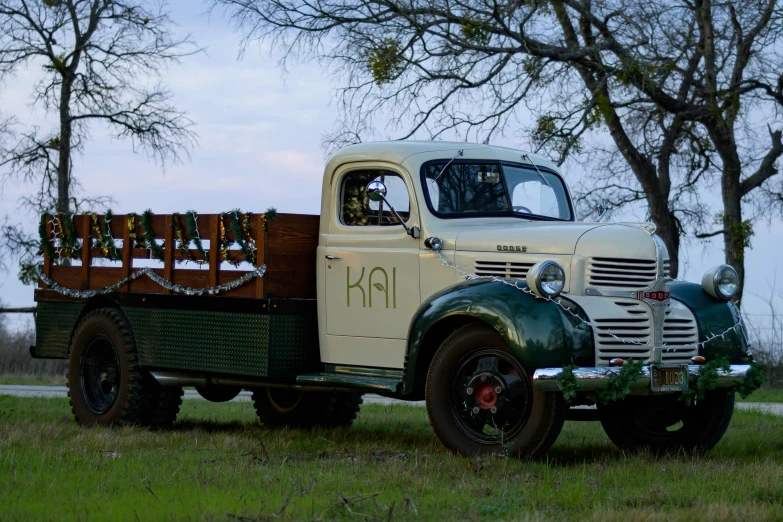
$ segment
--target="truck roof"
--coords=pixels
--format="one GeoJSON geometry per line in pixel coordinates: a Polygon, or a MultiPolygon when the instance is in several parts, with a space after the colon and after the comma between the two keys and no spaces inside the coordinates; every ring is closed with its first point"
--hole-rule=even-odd
{"type": "Polygon", "coordinates": [[[362,143],[343,147],[332,154],[327,162],[326,171],[331,172],[337,167],[342,164],[363,161],[385,161],[397,164],[401,164],[409,157],[417,154],[444,151],[444,157],[454,155],[446,153],[462,149],[473,152],[465,157],[483,157],[487,159],[522,162],[520,156],[524,154],[529,154],[530,158],[538,164],[557,170],[557,166],[548,158],[537,154],[501,146],[462,142],[411,140],[401,140],[397,141],[385,141],[362,143]]]}

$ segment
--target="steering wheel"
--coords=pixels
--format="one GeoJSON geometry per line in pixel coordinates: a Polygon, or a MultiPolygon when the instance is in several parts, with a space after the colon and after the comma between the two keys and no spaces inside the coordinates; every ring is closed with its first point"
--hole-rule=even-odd
{"type": "Polygon", "coordinates": [[[532,211],[528,208],[524,206],[518,205],[514,206],[512,206],[513,211],[518,212],[522,212],[530,214],[532,214],[532,211]]]}

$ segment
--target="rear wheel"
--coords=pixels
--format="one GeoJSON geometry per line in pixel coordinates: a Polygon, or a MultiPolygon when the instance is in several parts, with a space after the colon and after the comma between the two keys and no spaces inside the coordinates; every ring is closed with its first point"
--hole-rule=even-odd
{"type": "Polygon", "coordinates": [[[565,417],[565,407],[560,394],[535,390],[528,375],[508,349],[499,334],[482,325],[467,325],[454,332],[441,346],[436,353],[427,375],[426,398],[427,411],[435,433],[446,447],[457,453],[465,455],[492,453],[513,455],[523,459],[544,454],[552,445],[561,431],[565,417]]]}
{"type": "Polygon", "coordinates": [[[71,342],[68,364],[67,377],[71,407],[77,422],[84,425],[100,425],[111,426],[123,423],[137,424],[143,420],[145,409],[145,375],[138,365],[137,352],[130,326],[119,311],[111,309],[99,309],[88,313],[78,325],[71,342]]]}
{"type": "Polygon", "coordinates": [[[291,426],[289,427],[306,428],[316,426],[328,426],[337,427],[350,426],[358,414],[362,400],[361,394],[355,393],[304,391],[285,388],[271,388],[267,387],[255,390],[252,397],[257,414],[261,422],[269,427],[291,426]]]}
{"type": "Polygon", "coordinates": [[[720,388],[707,392],[705,399],[691,406],[686,405],[676,394],[657,397],[628,396],[623,400],[599,407],[602,426],[612,442],[620,448],[633,451],[646,449],[658,454],[672,452],[703,453],[713,448],[721,439],[729,425],[733,413],[735,396],[731,388],[720,388]]]}

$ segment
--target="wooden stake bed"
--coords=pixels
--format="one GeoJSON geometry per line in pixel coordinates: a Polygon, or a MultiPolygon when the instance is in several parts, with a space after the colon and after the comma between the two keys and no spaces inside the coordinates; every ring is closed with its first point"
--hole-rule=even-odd
{"type": "MultiPolygon", "coordinates": [[[[319,230],[319,216],[278,213],[274,219],[265,220],[265,214],[250,214],[249,219],[249,231],[257,250],[255,266],[267,265],[264,277],[254,279],[240,287],[220,293],[223,297],[284,298],[316,298],[316,254],[319,230]]],[[[229,250],[232,260],[243,261],[236,269],[226,265],[225,252],[220,250],[221,236],[234,242],[234,234],[230,225],[229,216],[225,214],[222,228],[219,214],[199,214],[197,221],[199,234],[207,259],[190,244],[189,254],[182,249],[174,231],[179,229],[187,243],[192,240],[187,231],[186,216],[183,212],[178,225],[174,226],[175,215],[151,215],[152,230],[163,251],[162,268],[153,265],[156,274],[173,283],[192,288],[207,288],[230,282],[240,278],[253,268],[245,261],[241,250],[229,250]],[[207,261],[201,267],[188,259],[207,261]]],[[[82,250],[81,259],[68,266],[56,262],[45,251],[43,272],[63,287],[78,290],[103,289],[128,276],[140,267],[134,267],[134,260],[154,260],[159,265],[150,248],[138,248],[145,242],[141,215],[133,215],[135,227],[129,227],[129,215],[112,215],[109,225],[120,259],[109,266],[94,266],[95,259],[111,259],[100,246],[100,239],[94,232],[95,226],[92,215],[78,215],[73,217],[74,230],[80,244],[91,246],[82,250]],[[130,239],[135,231],[137,242],[130,239]]],[[[171,293],[147,277],[143,276],[118,289],[118,292],[149,293],[171,293]]],[[[46,231],[57,252],[63,232],[58,227],[56,239],[51,216],[46,216],[46,231]]],[[[46,300],[54,292],[40,291],[35,293],[38,301],[46,300]]],[[[97,215],[99,229],[104,227],[105,216],[97,215]]],[[[43,290],[48,287],[39,280],[39,288],[43,290]]],[[[238,214],[239,223],[243,223],[244,215],[238,214]]]]}

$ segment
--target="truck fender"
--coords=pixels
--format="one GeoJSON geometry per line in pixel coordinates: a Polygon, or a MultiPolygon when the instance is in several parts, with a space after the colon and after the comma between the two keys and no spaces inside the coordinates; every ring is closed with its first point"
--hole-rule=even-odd
{"type": "Polygon", "coordinates": [[[422,304],[414,315],[409,329],[402,388],[403,395],[422,395],[428,367],[435,353],[445,339],[458,328],[472,322],[482,322],[498,333],[526,371],[531,375],[536,368],[565,366],[571,363],[587,366],[594,365],[594,343],[591,329],[584,321],[588,320],[580,307],[564,298],[559,300],[571,313],[554,302],[542,299],[518,289],[527,287],[524,282],[517,281],[518,288],[488,279],[477,279],[456,284],[433,295],[422,304]]]}
{"type": "Polygon", "coordinates": [[[749,348],[746,338],[747,331],[735,306],[725,301],[716,299],[706,293],[700,284],[686,282],[674,281],[669,283],[671,297],[683,303],[696,316],[699,332],[699,341],[703,342],[710,337],[721,334],[738,323],[742,324],[741,328],[736,328],[712,340],[700,349],[700,354],[710,360],[721,355],[727,356],[732,364],[750,364],[751,358],[748,354],[749,348]]]}

